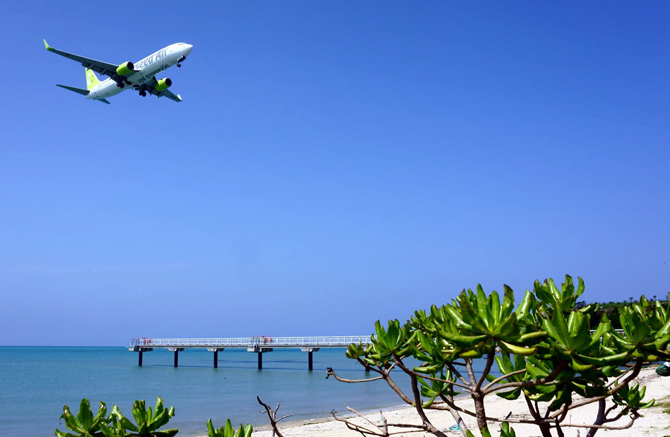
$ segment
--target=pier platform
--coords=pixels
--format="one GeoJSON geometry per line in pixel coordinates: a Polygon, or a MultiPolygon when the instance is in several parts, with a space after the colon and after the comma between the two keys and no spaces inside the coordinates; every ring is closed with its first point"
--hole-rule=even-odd
{"type": "Polygon", "coordinates": [[[308,370],[313,371],[313,353],[318,351],[322,348],[346,348],[352,344],[359,344],[366,345],[371,343],[370,336],[318,336],[296,337],[271,337],[267,336],[231,338],[164,338],[156,339],[143,337],[132,339],[129,346],[129,351],[138,352],[138,365],[142,366],[144,353],[162,348],[174,352],[174,367],[178,367],[178,361],[179,353],[187,349],[204,348],[213,353],[213,367],[218,368],[218,353],[226,349],[241,348],[258,355],[258,369],[261,370],[263,365],[263,354],[271,352],[276,348],[298,348],[308,353],[308,370]]]}

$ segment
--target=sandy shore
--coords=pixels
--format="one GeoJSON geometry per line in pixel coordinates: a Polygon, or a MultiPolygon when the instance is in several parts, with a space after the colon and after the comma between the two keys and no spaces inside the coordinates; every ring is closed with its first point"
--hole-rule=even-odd
{"type": "MultiPolygon", "coordinates": [[[[651,369],[644,369],[638,378],[640,385],[648,387],[644,400],[656,399],[657,406],[641,411],[643,416],[636,421],[632,428],[624,430],[600,430],[596,435],[612,437],[635,436],[664,437],[670,435],[670,413],[663,412],[669,408],[667,404],[670,400],[670,377],[660,377],[651,369]]],[[[359,433],[347,429],[345,425],[330,418],[291,423],[280,423],[280,429],[285,437],[361,437],[359,433]]],[[[503,417],[512,412],[516,418],[528,412],[524,400],[508,401],[495,396],[487,397],[487,416],[503,417]]],[[[407,407],[401,407],[383,412],[389,423],[421,423],[414,409],[407,407]]],[[[596,403],[575,410],[568,417],[565,423],[592,423],[597,411],[596,403]]],[[[449,412],[428,411],[428,415],[433,424],[440,430],[445,431],[455,423],[449,412]]],[[[540,436],[537,426],[514,424],[517,437],[531,437],[540,436]]],[[[565,437],[585,436],[586,430],[577,428],[564,427],[565,437]]],[[[398,434],[398,437],[421,437],[431,435],[423,432],[398,434]]],[[[467,426],[478,432],[474,418],[463,416],[467,426]]],[[[254,437],[272,437],[272,432],[267,430],[254,431],[254,437]]],[[[464,398],[456,403],[472,410],[472,400],[464,398]]],[[[380,413],[366,415],[372,422],[379,423],[380,413]]],[[[456,437],[462,435],[460,432],[446,431],[448,435],[456,437]]],[[[625,418],[617,422],[617,426],[625,425],[629,421],[625,418]]],[[[492,427],[494,437],[498,437],[497,424],[492,427]]],[[[335,406],[340,413],[346,411],[344,406],[335,406]]],[[[356,408],[354,398],[349,406],[356,408]]],[[[358,418],[356,423],[363,423],[362,419],[358,418]]]]}

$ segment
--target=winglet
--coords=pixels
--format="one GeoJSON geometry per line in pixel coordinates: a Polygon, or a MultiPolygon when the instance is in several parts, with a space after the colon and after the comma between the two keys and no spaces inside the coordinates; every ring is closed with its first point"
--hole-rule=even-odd
{"type": "Polygon", "coordinates": [[[182,99],[180,95],[178,94],[177,96],[180,101],[182,101],[182,99]]]}
{"type": "Polygon", "coordinates": [[[45,47],[48,51],[53,51],[53,47],[52,49],[48,44],[45,39],[43,39],[45,47]]]}

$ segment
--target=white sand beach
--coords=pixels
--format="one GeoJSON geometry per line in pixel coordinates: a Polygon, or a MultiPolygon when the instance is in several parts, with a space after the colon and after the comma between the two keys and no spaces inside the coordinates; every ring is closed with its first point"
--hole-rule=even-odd
{"type": "MultiPolygon", "coordinates": [[[[641,411],[643,417],[639,418],[631,428],[622,430],[599,430],[597,436],[619,437],[632,436],[664,437],[670,435],[670,413],[664,413],[668,408],[667,403],[670,399],[670,377],[661,377],[655,373],[654,368],[643,369],[638,378],[640,384],[647,387],[645,400],[656,399],[656,406],[641,411]]],[[[346,428],[345,424],[331,419],[322,419],[292,423],[280,423],[280,429],[285,437],[358,437],[362,435],[346,428]]],[[[508,401],[492,395],[486,402],[487,416],[504,417],[512,411],[513,417],[529,417],[524,400],[508,401]]],[[[389,423],[420,423],[418,416],[412,407],[400,407],[383,412],[389,423]]],[[[597,411],[596,403],[574,410],[569,415],[565,423],[580,424],[592,423],[597,411]]],[[[439,429],[445,431],[455,423],[449,412],[428,411],[428,415],[433,424],[439,429]]],[[[533,437],[541,435],[537,426],[513,424],[517,437],[533,437]]],[[[585,436],[586,432],[584,428],[564,427],[565,437],[585,436]]],[[[478,432],[475,418],[464,415],[464,419],[468,427],[478,432]]],[[[254,432],[254,437],[271,437],[273,433],[265,428],[254,432]]],[[[397,434],[401,437],[421,437],[431,435],[424,432],[397,434]]],[[[472,400],[464,398],[456,402],[462,406],[472,408],[472,400]]],[[[365,416],[373,422],[379,424],[380,412],[365,416]]],[[[630,421],[623,417],[619,422],[607,425],[622,426],[630,421]]],[[[463,435],[457,431],[446,431],[448,435],[458,436],[463,435]]],[[[498,437],[497,424],[492,427],[494,437],[498,437]]],[[[334,406],[341,413],[346,411],[345,406],[334,406]]],[[[351,399],[349,406],[356,408],[355,399],[351,399]]],[[[356,423],[363,423],[362,419],[358,418],[356,423]]]]}

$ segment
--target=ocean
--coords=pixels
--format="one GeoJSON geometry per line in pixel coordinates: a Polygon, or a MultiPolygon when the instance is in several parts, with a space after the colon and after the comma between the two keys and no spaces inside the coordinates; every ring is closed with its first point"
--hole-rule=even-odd
{"type": "MultiPolygon", "coordinates": [[[[342,377],[350,379],[367,378],[376,374],[366,372],[357,362],[345,358],[345,349],[323,349],[313,354],[314,371],[308,372],[308,354],[296,349],[280,349],[263,355],[263,370],[257,370],[257,354],[233,348],[219,353],[219,368],[213,368],[213,353],[202,349],[188,349],[179,354],[179,368],[173,368],[173,354],[163,349],[144,354],[142,367],[138,367],[138,354],[123,347],[0,347],[0,435],[18,437],[41,437],[54,435],[54,430],[67,431],[60,417],[64,405],[68,405],[75,415],[82,397],[90,400],[93,411],[97,410],[100,401],[104,401],[109,409],[116,403],[124,415],[132,418],[131,409],[134,399],[146,400],[148,405],[154,406],[157,396],[161,396],[166,406],[174,406],[176,413],[165,428],[179,428],[179,436],[201,436],[206,434],[206,421],[211,418],[216,427],[223,426],[228,418],[235,426],[250,423],[256,427],[270,423],[257,402],[256,396],[274,408],[280,402],[279,417],[290,414],[289,421],[329,417],[331,410],[346,411],[344,403],[360,411],[402,405],[400,398],[382,381],[354,384],[341,383],[332,378],[325,380],[326,368],[331,367],[342,377]]],[[[402,387],[409,389],[408,379],[398,371],[392,374],[402,387]]]]}

